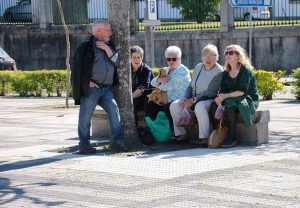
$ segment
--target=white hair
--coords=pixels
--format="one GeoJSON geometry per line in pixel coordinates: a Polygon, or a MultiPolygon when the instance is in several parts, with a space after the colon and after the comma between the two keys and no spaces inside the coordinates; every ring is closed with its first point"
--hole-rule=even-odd
{"type": "Polygon", "coordinates": [[[179,58],[181,58],[182,53],[181,49],[177,46],[170,46],[166,49],[165,54],[166,59],[170,53],[175,54],[177,54],[175,55],[179,58]]]}
{"type": "Polygon", "coordinates": [[[203,48],[202,51],[202,55],[206,54],[207,53],[213,53],[215,55],[217,60],[218,60],[219,56],[218,50],[216,46],[212,44],[209,44],[203,48]]]}

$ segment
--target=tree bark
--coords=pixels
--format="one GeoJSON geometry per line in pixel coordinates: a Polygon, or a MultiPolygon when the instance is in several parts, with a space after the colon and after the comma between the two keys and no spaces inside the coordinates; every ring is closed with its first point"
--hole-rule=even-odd
{"type": "Polygon", "coordinates": [[[124,0],[120,1],[112,0],[108,0],[108,20],[112,27],[113,35],[112,39],[116,47],[117,51],[119,55],[119,63],[118,72],[120,81],[120,85],[114,90],[115,96],[120,109],[121,116],[124,129],[125,139],[129,145],[135,148],[140,148],[141,144],[136,131],[133,109],[132,89],[131,76],[130,56],[129,52],[130,44],[130,13],[129,15],[130,7],[130,0],[124,0]]]}

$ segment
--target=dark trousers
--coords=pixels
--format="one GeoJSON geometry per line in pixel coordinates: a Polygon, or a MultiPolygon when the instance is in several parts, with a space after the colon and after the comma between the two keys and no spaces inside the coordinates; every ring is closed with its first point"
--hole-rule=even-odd
{"type": "MultiPolygon", "coordinates": [[[[225,108],[225,125],[227,126],[228,130],[228,137],[233,138],[231,139],[235,140],[236,124],[236,121],[238,112],[238,108],[237,107],[234,107],[230,108],[225,108]]],[[[215,113],[218,107],[218,106],[214,101],[211,105],[210,109],[210,113],[211,119],[214,129],[218,126],[219,122],[220,121],[215,118],[215,113]]]]}
{"type": "Polygon", "coordinates": [[[168,105],[162,106],[161,106],[152,101],[151,101],[147,103],[145,111],[146,111],[145,117],[146,116],[148,116],[152,119],[150,120],[155,120],[157,117],[158,112],[161,111],[165,112],[166,115],[169,121],[171,131],[173,131],[173,122],[169,107],[170,107],[171,103],[166,104],[168,105]]]}
{"type": "MultiPolygon", "coordinates": [[[[232,138],[233,140],[237,139],[235,138],[236,128],[236,124],[237,116],[239,113],[238,107],[234,106],[236,107],[229,108],[225,108],[225,125],[227,126],[228,130],[228,137],[232,138]]],[[[216,128],[219,122],[214,116],[218,106],[214,101],[211,105],[210,110],[211,121],[212,121],[214,129],[216,128]]],[[[258,102],[254,102],[255,109],[259,108],[258,107],[258,102]]]]}
{"type": "Polygon", "coordinates": [[[141,97],[133,98],[134,111],[135,123],[137,127],[138,125],[138,112],[141,111],[145,111],[145,110],[148,100],[146,96],[139,96],[141,97]]]}

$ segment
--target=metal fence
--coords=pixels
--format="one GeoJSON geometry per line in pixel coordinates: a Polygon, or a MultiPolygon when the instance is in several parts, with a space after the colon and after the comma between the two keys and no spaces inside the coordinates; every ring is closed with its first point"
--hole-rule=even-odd
{"type": "MultiPolygon", "coordinates": [[[[253,27],[264,27],[290,25],[300,25],[300,0],[273,0],[273,6],[269,8],[265,7],[233,8],[234,23],[235,28],[249,27],[250,14],[252,14],[253,20],[253,27]]],[[[205,6],[203,0],[196,1],[196,5],[198,5],[191,9],[194,10],[194,16],[183,14],[183,8],[175,8],[170,5],[167,0],[157,0],[158,18],[162,21],[161,25],[156,27],[156,31],[191,30],[203,30],[218,29],[220,26],[220,17],[221,9],[217,9],[205,16],[201,15],[205,13],[205,6]]],[[[61,0],[63,5],[67,24],[84,24],[93,22],[96,19],[107,19],[107,0],[61,0]]],[[[0,0],[0,24],[30,24],[38,22],[32,18],[39,18],[39,14],[40,12],[37,5],[38,0],[0,0]],[[32,11],[36,11],[34,15],[32,15],[32,11]]],[[[144,29],[143,21],[144,17],[145,0],[135,0],[136,26],[136,31],[143,31],[144,29]]],[[[56,0],[52,0],[52,5],[51,9],[53,16],[53,24],[60,24],[56,7],[56,0]]]]}

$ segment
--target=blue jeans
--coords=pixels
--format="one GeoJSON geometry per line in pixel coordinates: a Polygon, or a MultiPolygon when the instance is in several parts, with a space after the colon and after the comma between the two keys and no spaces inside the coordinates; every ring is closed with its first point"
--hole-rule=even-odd
{"type": "Polygon", "coordinates": [[[99,105],[105,110],[109,117],[111,130],[112,134],[112,142],[120,142],[124,141],[124,137],[123,128],[121,124],[119,109],[117,104],[114,98],[112,91],[110,87],[102,87],[98,88],[91,88],[90,97],[81,97],[80,104],[79,116],[78,129],[79,141],[79,145],[88,145],[90,142],[90,134],[91,120],[94,112],[97,105],[99,105]]]}

